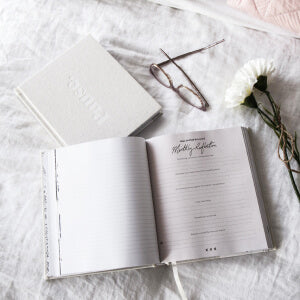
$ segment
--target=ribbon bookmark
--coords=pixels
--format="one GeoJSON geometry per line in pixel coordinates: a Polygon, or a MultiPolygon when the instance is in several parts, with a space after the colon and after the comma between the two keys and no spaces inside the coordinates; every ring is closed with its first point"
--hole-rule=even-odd
{"type": "Polygon", "coordinates": [[[187,300],[187,298],[183,288],[179,277],[178,270],[176,262],[171,262],[171,263],[173,274],[175,281],[176,284],[180,295],[182,300],[187,300]]]}

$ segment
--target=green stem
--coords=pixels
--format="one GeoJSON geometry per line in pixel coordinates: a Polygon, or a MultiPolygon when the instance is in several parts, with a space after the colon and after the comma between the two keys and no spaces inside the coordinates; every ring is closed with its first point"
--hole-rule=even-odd
{"type": "MultiPolygon", "coordinates": [[[[266,94],[271,105],[274,115],[272,116],[273,120],[268,116],[273,114],[270,112],[266,110],[269,114],[265,113],[262,109],[261,110],[258,104],[257,108],[257,111],[260,115],[263,120],[274,132],[277,136],[279,139],[281,134],[278,127],[278,122],[280,122],[280,110],[273,99],[268,91],[263,92],[266,94]]],[[[296,150],[292,154],[292,147],[290,142],[288,141],[286,133],[284,133],[284,138],[286,142],[286,147],[283,147],[283,145],[281,142],[280,146],[284,154],[284,159],[286,160],[288,159],[287,150],[287,148],[297,162],[299,166],[300,164],[299,156],[296,150]]],[[[300,194],[294,178],[293,173],[291,169],[290,162],[287,162],[286,164],[291,182],[294,190],[300,204],[300,194]]]]}
{"type": "MultiPolygon", "coordinates": [[[[294,179],[293,172],[291,170],[290,164],[288,161],[287,166],[288,171],[292,184],[293,188],[297,196],[299,202],[300,204],[300,194],[294,179]]],[[[287,157],[287,152],[285,148],[284,150],[285,156],[285,160],[287,157]]]]}
{"type": "Polygon", "coordinates": [[[277,107],[274,100],[271,95],[269,91],[267,91],[267,90],[263,92],[266,94],[269,101],[271,105],[272,109],[274,113],[274,116],[278,117],[277,116],[277,112],[278,114],[276,107],[277,107]]]}
{"type": "MultiPolygon", "coordinates": [[[[267,90],[263,92],[267,97],[270,103],[274,114],[272,122],[270,118],[271,117],[268,117],[266,113],[264,113],[260,108],[260,112],[268,119],[268,121],[275,127],[273,128],[268,124],[274,131],[278,138],[280,136],[280,132],[278,132],[277,126],[278,125],[274,123],[274,121],[276,122],[280,112],[277,105],[271,95],[269,91],[267,91],[267,90]]],[[[294,148],[294,153],[293,151],[291,143],[287,140],[287,146],[288,150],[293,156],[298,164],[299,167],[300,165],[300,157],[298,153],[297,153],[294,148]]]]}
{"type": "Polygon", "coordinates": [[[262,110],[258,107],[257,108],[258,112],[264,116],[264,117],[268,119],[268,120],[272,125],[272,127],[273,125],[275,129],[276,127],[276,125],[272,119],[262,110]]]}
{"type": "MultiPolygon", "coordinates": [[[[298,153],[294,151],[294,158],[298,164],[299,167],[300,165],[300,158],[298,153]]],[[[287,142],[287,147],[290,153],[292,153],[292,147],[289,141],[285,141],[287,142]]],[[[278,138],[280,137],[280,133],[278,132],[274,129],[274,131],[278,138]]]]}

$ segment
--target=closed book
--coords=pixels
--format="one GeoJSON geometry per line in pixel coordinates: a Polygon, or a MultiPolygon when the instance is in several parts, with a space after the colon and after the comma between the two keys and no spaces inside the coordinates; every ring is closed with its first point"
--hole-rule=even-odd
{"type": "Polygon", "coordinates": [[[47,66],[41,71],[18,87],[16,91],[19,97],[25,105],[42,123],[60,145],[74,144],[109,137],[122,137],[136,134],[161,114],[161,107],[111,55],[92,37],[88,36],[47,66]]]}

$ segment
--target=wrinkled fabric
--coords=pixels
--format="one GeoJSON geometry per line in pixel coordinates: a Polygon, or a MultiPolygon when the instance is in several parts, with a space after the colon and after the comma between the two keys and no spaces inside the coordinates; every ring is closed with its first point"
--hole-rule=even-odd
{"type": "MultiPolygon", "coordinates": [[[[91,33],[152,96],[162,105],[164,115],[140,134],[145,138],[163,134],[237,126],[248,126],[258,172],[274,238],[278,250],[274,252],[179,265],[178,270],[188,299],[300,299],[299,273],[300,268],[299,247],[299,205],[291,185],[286,169],[277,156],[277,138],[263,122],[255,112],[243,107],[228,110],[223,103],[225,90],[229,86],[235,72],[248,60],[260,57],[273,58],[276,69],[268,86],[274,98],[281,104],[282,118],[291,131],[297,130],[300,135],[299,40],[227,24],[202,15],[170,8],[143,1],[96,1],[92,0],[78,1],[65,0],[41,1],[28,0],[24,1],[2,1],[0,8],[0,168],[0,299],[179,299],[178,293],[170,267],[162,267],[45,281],[43,277],[43,236],[40,151],[57,146],[41,125],[18,100],[14,92],[15,87],[85,36],[91,33]],[[204,52],[177,61],[197,84],[211,106],[206,113],[184,104],[173,91],[160,85],[149,73],[148,65],[165,60],[159,48],[174,56],[199,48],[222,38],[225,42],[204,52]]],[[[175,86],[184,83],[177,70],[171,66],[166,66],[166,71],[173,77],[175,86]]]]}
{"type": "Polygon", "coordinates": [[[262,19],[266,21],[285,28],[294,32],[300,34],[300,2],[296,0],[289,0],[291,1],[281,0],[270,1],[268,0],[243,0],[245,1],[237,0],[227,0],[227,3],[231,6],[241,10],[258,18],[262,19]]]}
{"type": "Polygon", "coordinates": [[[210,1],[204,0],[147,0],[152,2],[180,9],[198,13],[228,23],[262,31],[300,38],[299,30],[297,30],[299,23],[299,0],[291,0],[287,1],[281,0],[217,0],[210,1]],[[258,3],[259,7],[254,6],[258,3]],[[283,5],[278,5],[280,3],[283,5]]]}

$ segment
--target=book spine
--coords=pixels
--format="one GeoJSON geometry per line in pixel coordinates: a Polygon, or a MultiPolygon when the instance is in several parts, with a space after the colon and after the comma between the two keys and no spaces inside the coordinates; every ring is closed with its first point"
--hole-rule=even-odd
{"type": "Polygon", "coordinates": [[[56,192],[56,171],[54,151],[47,153],[42,153],[42,179],[43,201],[43,212],[44,234],[45,272],[45,278],[48,279],[59,276],[61,272],[60,271],[59,250],[59,246],[57,242],[59,238],[59,233],[57,229],[58,219],[57,209],[56,192]]]}
{"type": "Polygon", "coordinates": [[[19,99],[23,104],[35,117],[42,125],[52,137],[59,144],[57,145],[63,146],[67,145],[65,141],[61,138],[51,125],[45,119],[41,114],[35,107],[28,98],[23,92],[21,88],[16,88],[15,91],[19,99]]]}
{"type": "Polygon", "coordinates": [[[57,237],[58,245],[58,255],[59,271],[59,275],[61,275],[61,233],[61,216],[59,208],[59,186],[58,167],[57,156],[57,152],[58,151],[54,150],[54,156],[55,174],[55,189],[57,209],[58,223],[58,233],[57,237]]]}
{"type": "Polygon", "coordinates": [[[44,255],[45,271],[45,275],[46,279],[49,275],[50,267],[50,263],[49,242],[49,227],[48,204],[49,198],[48,200],[47,175],[47,169],[48,167],[47,160],[45,157],[45,153],[42,153],[42,183],[43,203],[43,214],[44,234],[44,251],[45,257],[44,255]]]}

